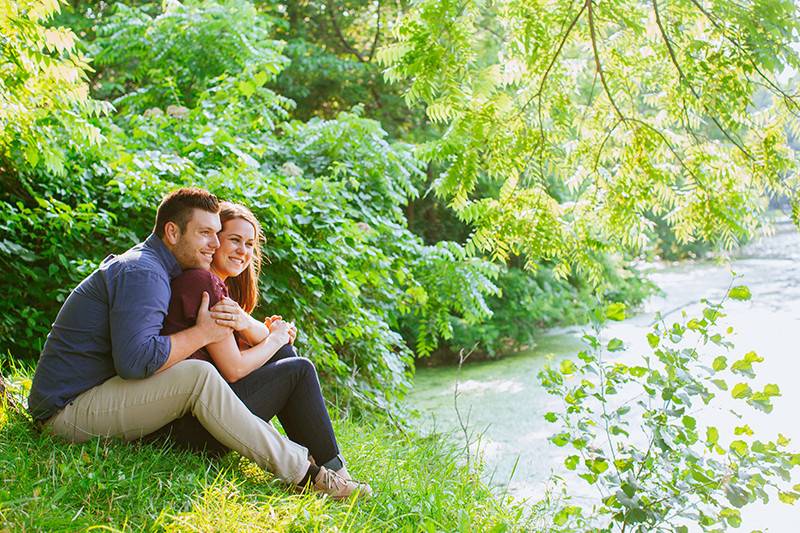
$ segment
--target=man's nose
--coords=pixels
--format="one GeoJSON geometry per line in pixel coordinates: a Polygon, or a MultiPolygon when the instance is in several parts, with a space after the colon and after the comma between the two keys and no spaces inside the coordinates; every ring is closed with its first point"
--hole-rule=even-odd
{"type": "Polygon", "coordinates": [[[218,236],[215,234],[213,234],[213,238],[211,244],[214,249],[216,249],[220,247],[220,242],[218,236]]]}

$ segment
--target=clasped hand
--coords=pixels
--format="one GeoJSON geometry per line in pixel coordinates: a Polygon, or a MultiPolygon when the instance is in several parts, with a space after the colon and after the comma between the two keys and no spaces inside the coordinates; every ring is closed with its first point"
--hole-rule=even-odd
{"type": "Polygon", "coordinates": [[[271,334],[274,333],[282,333],[285,331],[289,337],[289,344],[293,345],[297,335],[297,327],[292,323],[284,321],[280,315],[272,315],[264,320],[265,325],[269,328],[271,334]]]}
{"type": "MultiPolygon", "coordinates": [[[[239,332],[249,329],[253,325],[251,316],[243,310],[237,302],[226,296],[210,309],[212,317],[218,325],[227,327],[239,332]]],[[[271,333],[287,333],[289,343],[293,344],[297,335],[297,330],[295,325],[284,321],[280,315],[273,315],[263,321],[271,333]]]]}

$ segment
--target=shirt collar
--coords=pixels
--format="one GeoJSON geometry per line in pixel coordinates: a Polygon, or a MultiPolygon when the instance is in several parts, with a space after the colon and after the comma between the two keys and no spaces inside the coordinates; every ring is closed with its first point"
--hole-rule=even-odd
{"type": "Polygon", "coordinates": [[[144,242],[145,246],[153,250],[169,275],[170,279],[173,279],[182,273],[182,269],[174,255],[166,246],[160,238],[154,234],[151,234],[144,242]]]}

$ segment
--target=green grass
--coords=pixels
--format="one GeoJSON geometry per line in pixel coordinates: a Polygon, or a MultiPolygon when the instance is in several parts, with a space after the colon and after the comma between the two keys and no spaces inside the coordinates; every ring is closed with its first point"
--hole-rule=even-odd
{"type": "MultiPolygon", "coordinates": [[[[480,478],[480,472],[462,465],[456,448],[443,437],[405,434],[380,421],[365,422],[348,419],[335,421],[337,436],[353,477],[370,481],[376,495],[371,500],[336,502],[312,493],[297,494],[235,453],[219,459],[172,449],[169,443],[127,443],[99,438],[76,446],[36,431],[23,416],[0,404],[0,531],[81,530],[128,531],[479,531],[517,531],[533,529],[531,511],[487,486],[480,478]]],[[[26,376],[17,374],[12,381],[17,388],[24,388],[26,376]]]]}

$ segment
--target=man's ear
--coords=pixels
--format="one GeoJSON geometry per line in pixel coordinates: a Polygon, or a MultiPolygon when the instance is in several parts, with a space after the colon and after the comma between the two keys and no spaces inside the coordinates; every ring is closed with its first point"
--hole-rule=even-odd
{"type": "Polygon", "coordinates": [[[166,243],[172,246],[176,245],[180,239],[181,235],[181,231],[178,225],[175,222],[167,221],[164,227],[164,239],[166,243]]]}

